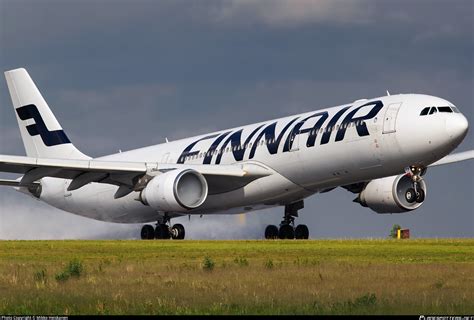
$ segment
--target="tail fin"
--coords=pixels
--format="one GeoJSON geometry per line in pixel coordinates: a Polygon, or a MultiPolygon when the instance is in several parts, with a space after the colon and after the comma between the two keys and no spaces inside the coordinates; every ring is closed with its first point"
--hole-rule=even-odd
{"type": "Polygon", "coordinates": [[[21,68],[5,72],[6,80],[16,115],[27,156],[41,158],[85,159],[90,158],[78,150],[71,142],[68,138],[28,73],[25,69],[21,68]]]}

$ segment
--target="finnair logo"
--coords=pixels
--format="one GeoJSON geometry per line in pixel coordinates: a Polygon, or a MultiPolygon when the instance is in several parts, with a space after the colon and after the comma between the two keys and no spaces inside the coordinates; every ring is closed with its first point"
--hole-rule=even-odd
{"type": "Polygon", "coordinates": [[[283,152],[288,152],[292,150],[294,141],[296,136],[307,133],[306,147],[310,148],[315,146],[317,137],[321,136],[318,144],[323,145],[329,143],[334,130],[335,136],[335,143],[344,140],[346,131],[349,127],[354,127],[358,135],[361,137],[370,135],[365,121],[374,118],[384,106],[382,101],[376,101],[372,101],[358,107],[346,106],[340,109],[330,118],[328,111],[320,111],[310,115],[305,118],[295,117],[285,124],[281,132],[277,136],[276,131],[277,122],[267,124],[263,124],[253,129],[253,130],[243,143],[242,136],[243,129],[204,136],[188,145],[183,151],[178,159],[178,163],[183,163],[189,158],[203,158],[203,164],[210,164],[214,158],[215,164],[219,164],[223,155],[225,150],[230,150],[235,160],[239,161],[243,160],[248,149],[248,159],[254,158],[257,146],[262,145],[261,141],[266,141],[265,145],[270,154],[276,154],[282,142],[284,143],[283,152]],[[208,150],[192,150],[199,142],[214,139],[208,150]],[[372,107],[368,113],[362,116],[356,116],[356,114],[362,107],[372,107]],[[311,119],[316,119],[314,126],[310,128],[302,128],[306,122],[311,119]],[[343,119],[340,125],[336,125],[341,118],[343,119]],[[284,137],[287,132],[286,140],[284,137]]]}
{"type": "Polygon", "coordinates": [[[16,109],[16,111],[20,119],[23,120],[34,119],[35,123],[30,125],[26,126],[28,133],[32,136],[40,135],[44,144],[47,146],[51,146],[63,144],[71,142],[66,135],[63,130],[49,131],[44,122],[42,117],[37,108],[34,104],[29,104],[16,109]]]}

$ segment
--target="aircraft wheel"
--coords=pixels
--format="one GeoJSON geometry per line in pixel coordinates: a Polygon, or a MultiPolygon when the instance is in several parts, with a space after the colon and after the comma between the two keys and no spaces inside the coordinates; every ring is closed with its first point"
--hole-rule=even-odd
{"type": "Polygon", "coordinates": [[[422,203],[425,199],[425,193],[423,189],[419,187],[418,192],[416,196],[416,202],[418,203],[422,203]]]}
{"type": "Polygon", "coordinates": [[[181,240],[185,238],[185,230],[183,225],[181,224],[176,224],[172,226],[171,231],[171,237],[172,239],[181,240]]]}
{"type": "Polygon", "coordinates": [[[265,239],[277,239],[279,234],[278,227],[274,225],[268,225],[265,230],[265,239]]]}
{"type": "Polygon", "coordinates": [[[406,192],[405,194],[405,198],[408,203],[412,203],[415,202],[417,196],[415,190],[413,188],[409,188],[406,192]]]}
{"type": "Polygon", "coordinates": [[[170,234],[169,227],[165,224],[158,224],[155,230],[155,239],[170,239],[170,234]]]}
{"type": "Polygon", "coordinates": [[[282,225],[279,230],[279,234],[278,234],[280,239],[294,239],[295,234],[294,232],[294,228],[290,225],[282,225]]]}
{"type": "Polygon", "coordinates": [[[150,225],[144,225],[141,230],[141,239],[145,240],[154,239],[155,235],[153,234],[155,233],[154,228],[150,225]]]}
{"type": "Polygon", "coordinates": [[[298,239],[308,239],[309,237],[309,230],[307,226],[303,224],[299,224],[295,229],[295,238],[298,239]]]}

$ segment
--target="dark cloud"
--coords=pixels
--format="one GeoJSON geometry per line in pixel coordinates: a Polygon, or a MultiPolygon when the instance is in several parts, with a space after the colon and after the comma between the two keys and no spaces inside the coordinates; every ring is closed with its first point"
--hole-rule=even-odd
{"type": "MultiPolygon", "coordinates": [[[[96,156],[162,142],[166,138],[175,139],[353,101],[360,98],[384,95],[387,88],[392,93],[425,93],[444,97],[458,106],[471,122],[474,118],[473,75],[474,40],[473,35],[474,5],[472,1],[288,1],[278,0],[198,1],[22,1],[0,0],[0,68],[6,70],[22,66],[28,69],[71,139],[85,153],[96,156]]],[[[464,163],[428,170],[429,191],[427,202],[417,211],[404,215],[379,216],[351,202],[353,195],[342,190],[309,198],[300,220],[307,223],[316,237],[360,237],[383,236],[393,223],[400,222],[416,229],[420,236],[473,236],[474,228],[472,213],[472,174],[472,164],[464,163]],[[451,214],[454,205],[459,213],[451,214]]],[[[12,237],[8,225],[23,225],[25,220],[41,221],[32,209],[39,203],[15,194],[10,190],[0,189],[0,237],[12,237]],[[22,219],[10,220],[12,210],[22,219]]],[[[25,154],[5,82],[0,80],[0,154],[25,154]]],[[[109,237],[108,230],[116,237],[130,237],[129,230],[137,228],[99,223],[78,218],[77,223],[93,233],[76,231],[73,237],[109,237]]],[[[256,237],[256,229],[267,223],[278,223],[281,209],[248,215],[247,227],[238,227],[232,237],[256,237]]],[[[58,223],[49,229],[47,224],[41,224],[41,237],[61,225],[67,225],[71,215],[41,206],[41,215],[53,214],[58,223]]],[[[211,217],[191,223],[190,230],[204,230],[211,222],[221,226],[234,223],[233,217],[215,219],[211,217]]],[[[472,129],[459,150],[474,149],[472,129]]],[[[193,233],[197,237],[206,237],[201,233],[193,233]]]]}

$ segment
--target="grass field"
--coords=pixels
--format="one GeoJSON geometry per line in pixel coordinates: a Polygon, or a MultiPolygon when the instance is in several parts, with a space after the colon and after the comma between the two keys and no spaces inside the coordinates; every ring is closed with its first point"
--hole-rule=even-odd
{"type": "Polygon", "coordinates": [[[387,314],[474,314],[474,239],[444,240],[322,240],[300,241],[0,241],[0,314],[387,314]]]}

